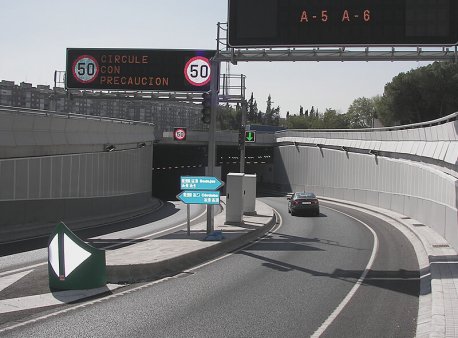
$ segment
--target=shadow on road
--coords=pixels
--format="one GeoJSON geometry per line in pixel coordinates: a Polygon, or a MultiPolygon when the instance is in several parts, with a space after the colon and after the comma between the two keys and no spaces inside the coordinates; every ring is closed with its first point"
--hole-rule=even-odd
{"type": "MultiPolygon", "coordinates": [[[[80,238],[85,241],[89,238],[103,235],[114,232],[133,228],[157,221],[176,214],[179,210],[172,202],[164,202],[164,204],[161,208],[150,213],[126,220],[107,224],[102,224],[98,226],[80,230],[74,230],[75,234],[80,238]]],[[[49,235],[36,238],[0,244],[0,257],[19,253],[44,248],[48,246],[49,235]]]]}
{"type": "MultiPolygon", "coordinates": [[[[336,269],[331,273],[316,270],[267,257],[253,252],[254,251],[327,251],[324,249],[313,246],[313,244],[318,244],[322,246],[336,246],[348,248],[334,241],[330,241],[316,238],[311,239],[281,234],[275,234],[255,245],[236,253],[260,260],[262,266],[280,272],[300,271],[312,276],[323,277],[328,277],[334,279],[338,279],[353,284],[362,276],[365,270],[354,270],[336,269]]],[[[368,270],[367,274],[362,282],[362,285],[372,286],[387,289],[396,292],[418,297],[420,290],[420,272],[417,270],[401,270],[368,270]]],[[[356,250],[369,250],[367,249],[350,248],[356,250]]]]}

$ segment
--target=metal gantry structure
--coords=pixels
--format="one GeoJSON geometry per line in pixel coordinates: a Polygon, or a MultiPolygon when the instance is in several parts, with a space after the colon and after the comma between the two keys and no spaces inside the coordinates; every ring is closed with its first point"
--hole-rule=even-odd
{"type": "MultiPolygon", "coordinates": [[[[188,102],[201,103],[203,99],[201,92],[177,92],[155,91],[124,91],[118,90],[114,91],[106,90],[72,90],[68,89],[66,92],[70,94],[76,91],[83,94],[86,93],[90,93],[92,99],[103,98],[105,97],[101,94],[113,95],[117,98],[124,98],[130,100],[156,100],[161,101],[163,100],[175,102],[188,102]]],[[[219,90],[218,101],[224,103],[239,103],[245,96],[246,84],[245,86],[246,76],[242,74],[228,74],[222,73],[219,78],[219,90]]],[[[56,87],[65,85],[65,71],[55,71],[55,81],[54,86],[56,87]]]]}
{"type": "Polygon", "coordinates": [[[365,46],[309,46],[290,48],[231,48],[228,44],[228,23],[218,23],[217,44],[217,52],[216,59],[221,62],[230,62],[234,64],[241,62],[265,61],[269,62],[280,61],[288,61],[293,62],[306,61],[319,62],[332,61],[336,62],[357,61],[369,62],[370,61],[424,61],[428,62],[437,61],[441,61],[458,62],[458,50],[457,45],[441,46],[373,46],[369,45],[365,46]]]}
{"type": "MultiPolygon", "coordinates": [[[[215,140],[217,107],[220,102],[241,104],[242,110],[242,124],[239,132],[244,132],[246,122],[245,75],[218,74],[224,61],[235,65],[239,62],[275,62],[279,61],[294,62],[304,61],[315,62],[324,62],[328,61],[339,62],[357,61],[361,62],[378,61],[424,61],[428,62],[439,61],[458,62],[458,45],[442,46],[364,46],[308,46],[285,48],[232,48],[228,43],[228,23],[217,23],[217,47],[216,54],[211,61],[211,118],[209,128],[208,159],[208,175],[212,176],[214,172],[216,152],[215,140]]],[[[128,99],[145,99],[192,102],[203,102],[202,93],[189,92],[121,91],[116,91],[116,96],[128,99]]],[[[214,230],[214,213],[212,205],[207,205],[207,234],[214,230]]],[[[240,144],[240,171],[244,172],[244,165],[245,143],[240,144]]],[[[55,72],[55,87],[59,83],[63,83],[65,79],[65,72],[55,72]]],[[[92,93],[101,92],[110,94],[110,91],[92,91],[92,93]]]]}

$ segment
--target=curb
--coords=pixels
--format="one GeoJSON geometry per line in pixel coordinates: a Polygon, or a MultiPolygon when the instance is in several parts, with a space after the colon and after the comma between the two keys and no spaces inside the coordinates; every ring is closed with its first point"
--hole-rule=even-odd
{"type": "Polygon", "coordinates": [[[150,281],[178,274],[192,267],[233,251],[253,241],[271,230],[277,222],[277,216],[274,211],[272,216],[266,224],[256,229],[245,233],[240,236],[231,239],[218,242],[213,245],[190,252],[186,254],[161,261],[144,264],[114,265],[109,265],[106,267],[107,277],[107,282],[113,284],[119,284],[124,283],[128,284],[142,282],[150,281]]]}
{"type": "Polygon", "coordinates": [[[319,197],[321,200],[329,202],[357,208],[365,212],[371,212],[385,217],[400,225],[398,228],[409,240],[412,244],[416,253],[419,265],[420,281],[419,307],[417,321],[416,337],[437,337],[456,336],[454,331],[452,335],[448,335],[449,331],[454,329],[458,320],[454,314],[452,305],[445,302],[453,303],[457,293],[458,286],[450,286],[450,284],[442,280],[445,278],[450,278],[449,271],[442,271],[439,263],[453,263],[452,257],[457,257],[454,249],[448,245],[446,241],[442,237],[429,227],[424,225],[419,229],[414,228],[414,223],[410,224],[405,220],[412,218],[406,218],[402,215],[396,212],[364,204],[324,197],[319,197]],[[418,242],[414,244],[412,235],[418,242]],[[449,297],[446,297],[447,290],[449,297]],[[439,248],[435,248],[436,244],[439,248]],[[411,236],[408,236],[407,231],[411,236]]]}

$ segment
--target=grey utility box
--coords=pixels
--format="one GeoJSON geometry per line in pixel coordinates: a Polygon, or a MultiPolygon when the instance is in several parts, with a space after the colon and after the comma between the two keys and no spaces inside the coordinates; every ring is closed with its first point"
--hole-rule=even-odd
{"type": "Polygon", "coordinates": [[[233,224],[235,225],[243,223],[244,193],[243,187],[244,183],[244,173],[228,173],[226,181],[226,220],[225,224],[233,224]]]}
{"type": "Polygon", "coordinates": [[[243,210],[245,215],[255,215],[256,213],[256,174],[245,174],[243,180],[244,197],[244,201],[243,210]]]}

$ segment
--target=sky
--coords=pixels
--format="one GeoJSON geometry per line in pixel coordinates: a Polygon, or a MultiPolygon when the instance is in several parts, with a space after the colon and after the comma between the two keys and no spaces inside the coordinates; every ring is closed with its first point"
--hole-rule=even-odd
{"type": "MultiPolygon", "coordinates": [[[[35,86],[40,84],[53,86],[54,70],[65,70],[66,48],[97,48],[216,49],[217,22],[227,22],[227,0],[129,0],[0,0],[0,22],[3,30],[0,36],[0,80],[31,83],[35,86]]],[[[265,111],[267,98],[271,94],[274,107],[280,106],[281,116],[299,113],[300,106],[309,109],[313,106],[323,113],[326,108],[336,109],[339,113],[345,113],[352,102],[359,97],[370,97],[383,94],[384,86],[396,75],[427,64],[418,62],[353,62],[242,62],[229,66],[231,74],[242,74],[246,75],[247,99],[253,93],[260,109],[265,111]]]]}

